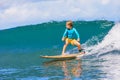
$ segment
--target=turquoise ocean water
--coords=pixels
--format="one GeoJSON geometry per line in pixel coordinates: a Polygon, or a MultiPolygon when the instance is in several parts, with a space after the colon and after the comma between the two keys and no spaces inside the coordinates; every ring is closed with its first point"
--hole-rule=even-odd
{"type": "MultiPolygon", "coordinates": [[[[59,61],[48,60],[40,58],[40,55],[60,55],[61,53],[64,42],[61,41],[62,36],[65,29],[65,21],[59,22],[54,22],[56,21],[51,22],[34,25],[22,26],[14,28],[3,30],[0,31],[0,80],[117,80],[119,77],[120,70],[119,65],[120,49],[119,42],[120,44],[120,39],[118,35],[120,32],[119,33],[120,28],[120,24],[117,24],[111,21],[101,20],[97,20],[99,21],[74,21],[74,26],[78,31],[80,35],[82,47],[86,50],[86,55],[79,60],[75,60],[59,61]]],[[[77,48],[70,45],[67,49],[68,54],[69,53],[73,53],[77,52],[77,48]]]]}

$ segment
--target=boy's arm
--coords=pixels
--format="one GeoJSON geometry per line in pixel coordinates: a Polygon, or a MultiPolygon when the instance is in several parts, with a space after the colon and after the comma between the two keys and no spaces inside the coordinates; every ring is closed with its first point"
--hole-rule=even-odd
{"type": "Polygon", "coordinates": [[[67,36],[67,29],[66,29],[63,35],[62,40],[63,42],[67,36]]]}
{"type": "Polygon", "coordinates": [[[77,36],[77,41],[80,41],[80,36],[77,30],[74,28],[74,30],[77,36]]]}

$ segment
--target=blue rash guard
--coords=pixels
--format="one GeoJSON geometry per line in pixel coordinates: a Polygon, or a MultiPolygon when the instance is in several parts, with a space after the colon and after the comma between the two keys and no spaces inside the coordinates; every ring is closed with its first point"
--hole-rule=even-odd
{"type": "Polygon", "coordinates": [[[63,35],[64,38],[75,39],[75,35],[76,35],[78,40],[80,38],[79,34],[75,28],[71,28],[73,29],[68,30],[70,29],[66,29],[63,35]]]}

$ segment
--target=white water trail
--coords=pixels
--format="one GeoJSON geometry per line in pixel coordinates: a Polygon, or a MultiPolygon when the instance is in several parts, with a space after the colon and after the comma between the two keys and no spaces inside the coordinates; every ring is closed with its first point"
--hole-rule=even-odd
{"type": "Polygon", "coordinates": [[[108,33],[103,39],[101,42],[93,46],[89,47],[86,46],[86,51],[88,51],[87,55],[88,53],[88,55],[97,54],[98,57],[94,57],[100,60],[103,60],[103,62],[96,62],[96,64],[99,64],[103,67],[98,68],[102,71],[103,74],[104,72],[105,77],[100,79],[101,80],[119,80],[120,78],[120,54],[119,56],[120,52],[120,23],[116,23],[108,33]],[[103,54],[108,53],[105,55],[103,54]],[[118,52],[113,52],[116,51],[118,52]],[[102,55],[104,56],[99,56],[102,55]]]}

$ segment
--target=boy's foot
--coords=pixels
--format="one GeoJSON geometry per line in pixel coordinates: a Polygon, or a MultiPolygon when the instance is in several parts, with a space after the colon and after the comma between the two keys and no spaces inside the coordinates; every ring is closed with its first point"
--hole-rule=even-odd
{"type": "Polygon", "coordinates": [[[64,56],[68,54],[62,53],[62,56],[64,56]]]}
{"type": "Polygon", "coordinates": [[[85,50],[84,49],[80,49],[79,52],[85,54],[85,50]]]}

